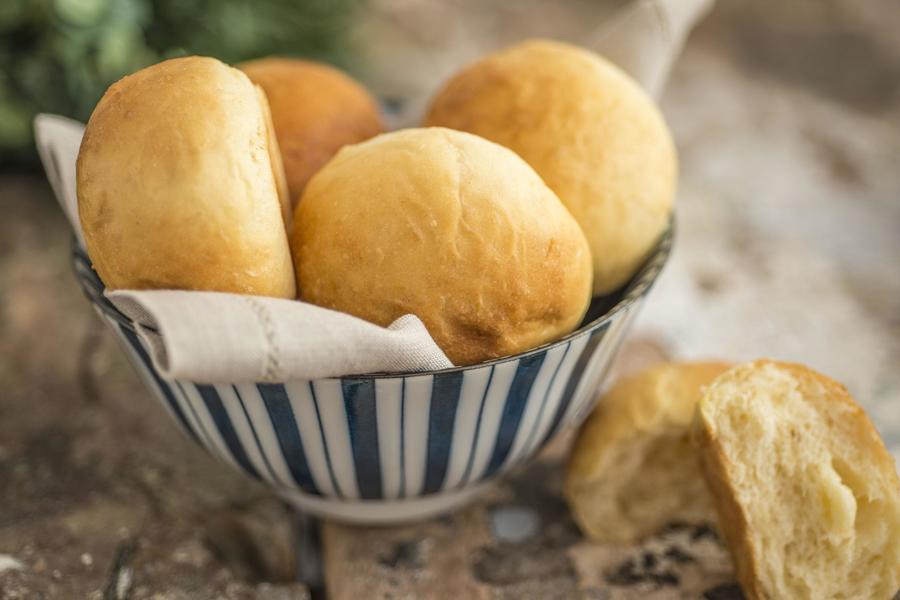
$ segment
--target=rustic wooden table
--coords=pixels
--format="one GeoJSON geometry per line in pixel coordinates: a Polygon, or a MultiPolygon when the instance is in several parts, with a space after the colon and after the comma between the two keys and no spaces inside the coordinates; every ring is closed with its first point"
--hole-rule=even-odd
{"type": "MultiPolygon", "coordinates": [[[[68,267],[68,230],[39,177],[6,172],[0,179],[0,427],[0,598],[301,598],[326,595],[334,599],[440,597],[515,598],[739,598],[728,558],[711,527],[674,525],[637,547],[588,544],[574,527],[559,493],[564,442],[550,449],[539,463],[506,479],[471,508],[412,527],[369,529],[320,524],[288,510],[264,488],[227,470],[178,434],[134,374],[77,289],[68,267]]],[[[662,101],[681,150],[683,178],[678,210],[679,236],[676,250],[617,367],[619,374],[669,357],[742,359],[765,355],[806,362],[847,383],[871,413],[896,457],[900,451],[900,130],[900,5],[889,0],[857,3],[850,0],[722,3],[691,40],[662,101]]],[[[412,93],[483,49],[514,38],[543,31],[577,40],[608,7],[583,1],[502,3],[467,0],[442,4],[374,0],[375,15],[359,34],[370,43],[372,61],[408,61],[403,69],[371,69],[381,93],[412,93]],[[437,64],[409,52],[417,47],[431,48],[437,64]]]]}

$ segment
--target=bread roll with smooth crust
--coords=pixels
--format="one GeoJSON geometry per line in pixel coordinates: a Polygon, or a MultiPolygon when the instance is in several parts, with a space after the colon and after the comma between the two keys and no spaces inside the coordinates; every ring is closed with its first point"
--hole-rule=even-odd
{"type": "Polygon", "coordinates": [[[309,181],[295,215],[292,243],[301,299],[385,326],[408,312],[421,318],[436,342],[456,365],[469,364],[520,352],[555,339],[575,329],[585,313],[590,299],[590,254],[585,238],[563,205],[525,162],[507,149],[470,134],[439,128],[401,130],[343,149],[309,181]]]}
{"type": "Polygon", "coordinates": [[[261,86],[267,95],[284,164],[292,202],[297,202],[309,178],[318,170],[343,146],[363,141],[385,131],[377,103],[367,90],[343,72],[324,64],[304,60],[272,57],[247,62],[238,65],[254,83],[261,86]]]}
{"type": "Polygon", "coordinates": [[[865,599],[890,600],[900,587],[900,488],[895,463],[864,411],[840,384],[804,366],[761,360],[734,368],[717,379],[707,390],[700,402],[695,430],[705,474],[716,501],[722,529],[736,565],[739,580],[748,599],[793,600],[865,599]]]}
{"type": "Polygon", "coordinates": [[[285,222],[290,208],[278,159],[277,141],[270,134],[264,97],[243,73],[209,57],[187,57],[166,61],[131,74],[110,87],[97,105],[87,125],[77,161],[77,189],[80,217],[88,252],[98,274],[108,288],[205,290],[290,298],[297,296],[285,222]]]}
{"type": "Polygon", "coordinates": [[[483,58],[456,74],[433,99],[425,124],[448,127],[474,133],[512,149],[530,164],[573,214],[589,241],[594,263],[594,294],[606,294],[620,287],[634,274],[668,224],[676,188],[677,162],[674,146],[665,122],[653,102],[630,77],[600,56],[575,46],[543,40],[531,40],[483,58]]]}
{"type": "Polygon", "coordinates": [[[594,540],[606,542],[634,542],[675,522],[702,523],[716,521],[712,501],[702,477],[696,451],[690,442],[690,428],[702,389],[729,367],[724,362],[664,363],[619,381],[600,401],[579,432],[568,461],[565,490],[574,518],[584,533],[594,540]]]}

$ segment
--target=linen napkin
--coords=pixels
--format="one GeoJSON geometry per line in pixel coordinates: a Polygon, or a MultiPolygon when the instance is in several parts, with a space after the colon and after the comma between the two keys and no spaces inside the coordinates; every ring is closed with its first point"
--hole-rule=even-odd
{"type": "MultiPolygon", "coordinates": [[[[136,324],[136,328],[160,374],[165,378],[205,383],[279,382],[379,372],[429,371],[453,366],[415,315],[404,315],[385,329],[355,317],[299,301],[211,292],[163,290],[119,290],[105,292],[110,301],[136,324]]],[[[714,0],[636,0],[621,8],[586,43],[615,61],[654,94],[662,88],[670,68],[693,24],[710,8],[714,0]]],[[[84,127],[76,121],[53,115],[38,115],[35,121],[35,137],[39,153],[55,195],[72,226],[78,244],[84,247],[75,194],[75,163],[84,127]]]]}

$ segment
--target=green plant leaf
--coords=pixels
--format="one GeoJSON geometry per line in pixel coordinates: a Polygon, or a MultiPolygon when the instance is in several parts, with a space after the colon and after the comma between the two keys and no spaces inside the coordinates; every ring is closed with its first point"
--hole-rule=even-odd
{"type": "Polygon", "coordinates": [[[125,75],[163,58],[194,54],[213,56],[230,63],[272,54],[303,56],[343,63],[347,55],[346,32],[363,0],[0,0],[0,101],[2,108],[0,127],[0,158],[20,155],[23,142],[30,138],[31,115],[37,112],[53,112],[85,120],[108,85],[125,75]]]}
{"type": "Polygon", "coordinates": [[[29,108],[12,100],[6,99],[0,99],[0,147],[13,148],[22,148],[28,145],[31,139],[31,121],[34,115],[29,108]]]}
{"type": "Polygon", "coordinates": [[[105,15],[109,9],[111,3],[115,0],[54,0],[53,5],[54,12],[63,22],[77,26],[87,26],[98,23],[105,15]]]}

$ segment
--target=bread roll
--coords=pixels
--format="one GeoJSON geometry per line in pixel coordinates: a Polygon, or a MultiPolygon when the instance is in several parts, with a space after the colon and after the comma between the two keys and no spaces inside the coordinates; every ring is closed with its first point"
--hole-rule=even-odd
{"type": "Polygon", "coordinates": [[[607,542],[632,542],[651,534],[674,522],[701,523],[715,521],[712,501],[702,477],[696,452],[690,442],[690,427],[702,388],[729,367],[725,363],[664,363],[620,381],[600,400],[596,408],[580,430],[568,462],[565,492],[574,517],[582,531],[592,539],[607,542]]]}
{"type": "Polygon", "coordinates": [[[699,405],[696,433],[705,474],[715,498],[723,531],[736,564],[738,578],[748,599],[810,600],[847,599],[889,600],[900,588],[900,487],[894,462],[869,419],[843,386],[803,366],[761,360],[735,368],[718,378],[707,390],[699,405]]]}
{"type": "Polygon", "coordinates": [[[382,132],[384,127],[376,101],[362,86],[340,71],[327,65],[304,60],[283,58],[265,58],[237,65],[252,81],[263,88],[270,104],[277,137],[282,154],[292,201],[296,204],[308,179],[344,145],[358,143],[382,132]]]}
{"type": "Polygon", "coordinates": [[[636,271],[668,224],[676,188],[677,164],[675,150],[667,126],[651,99],[622,71],[596,54],[562,43],[534,39],[483,58],[454,76],[433,100],[425,124],[443,126],[475,133],[514,150],[537,171],[575,217],[589,241],[594,263],[594,294],[606,294],[622,286],[636,271]]]}
{"type": "Polygon", "coordinates": [[[270,134],[264,97],[243,73],[211,58],[187,57],[161,62],[120,80],[109,88],[95,109],[87,125],[77,161],[77,190],[80,218],[89,255],[101,279],[109,288],[203,290],[295,298],[296,289],[285,223],[288,206],[286,190],[280,195],[278,181],[283,178],[275,139],[270,134]]]}
{"type": "Polygon", "coordinates": [[[567,210],[527,164],[508,149],[466,133],[439,128],[401,130],[343,149],[309,181],[295,215],[292,243],[301,299],[386,326],[407,312],[417,315],[449,358],[459,366],[524,351],[572,331],[584,316],[590,297],[590,254],[585,238],[567,210]]]}

